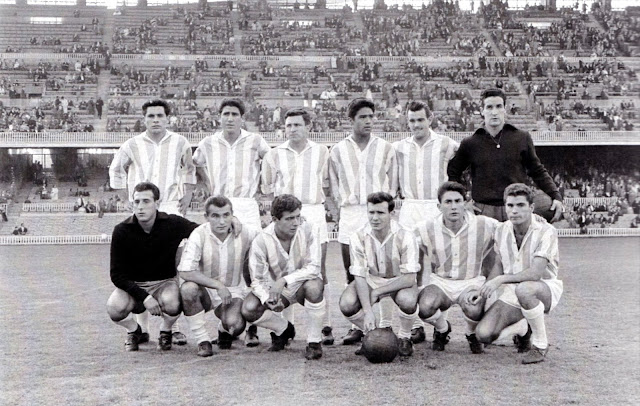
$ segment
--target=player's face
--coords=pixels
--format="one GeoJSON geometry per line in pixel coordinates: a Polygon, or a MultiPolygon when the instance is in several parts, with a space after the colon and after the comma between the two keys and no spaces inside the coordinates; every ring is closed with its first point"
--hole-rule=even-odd
{"type": "Polygon", "coordinates": [[[424,109],[417,111],[408,111],[407,116],[408,125],[411,132],[416,138],[422,138],[428,135],[431,122],[426,113],[424,109]]]}
{"type": "Polygon", "coordinates": [[[389,211],[389,206],[388,202],[382,202],[377,204],[369,203],[367,205],[368,219],[372,230],[377,231],[384,231],[390,227],[391,219],[391,214],[389,211]]]}
{"type": "Polygon", "coordinates": [[[355,135],[362,136],[367,136],[371,133],[373,125],[374,118],[374,114],[373,110],[367,107],[362,107],[356,114],[353,120],[353,131],[355,135]]]}
{"type": "Polygon", "coordinates": [[[308,135],[308,128],[305,124],[302,116],[291,116],[286,118],[285,123],[285,134],[288,139],[293,142],[298,142],[306,140],[308,135]]]}
{"type": "Polygon", "coordinates": [[[534,206],[533,204],[530,204],[525,196],[508,196],[505,203],[505,207],[507,215],[510,221],[515,225],[525,224],[530,221],[533,214],[534,206]]]}
{"type": "Polygon", "coordinates": [[[227,235],[230,229],[233,216],[233,214],[230,206],[228,204],[221,208],[211,204],[208,208],[208,211],[205,215],[206,220],[209,222],[212,232],[217,235],[227,235]]]}
{"type": "Polygon", "coordinates": [[[152,106],[147,108],[145,116],[144,121],[146,128],[150,131],[152,135],[164,135],[168,124],[168,118],[162,106],[152,106]]]}
{"type": "Polygon", "coordinates": [[[489,127],[498,128],[504,125],[506,112],[504,102],[502,98],[498,96],[489,97],[484,100],[483,105],[483,109],[482,114],[484,118],[485,126],[489,127]]]}
{"type": "Polygon", "coordinates": [[[441,202],[439,202],[438,206],[443,215],[445,221],[450,221],[454,222],[458,221],[463,217],[465,208],[464,206],[465,204],[464,198],[459,192],[453,191],[447,191],[442,195],[441,202]]]}
{"type": "Polygon", "coordinates": [[[301,218],[300,209],[296,209],[295,211],[291,212],[284,212],[280,219],[273,218],[274,226],[277,233],[288,237],[293,238],[297,231],[297,230],[301,223],[301,218]]]}
{"type": "Polygon", "coordinates": [[[221,122],[222,128],[225,133],[237,133],[241,131],[242,116],[238,107],[232,106],[226,106],[222,109],[221,116],[221,122]]]}
{"type": "Polygon", "coordinates": [[[154,219],[159,206],[159,202],[154,199],[153,192],[149,190],[144,190],[146,191],[138,192],[139,191],[134,192],[133,201],[133,207],[134,213],[139,222],[144,223],[154,219]]]}

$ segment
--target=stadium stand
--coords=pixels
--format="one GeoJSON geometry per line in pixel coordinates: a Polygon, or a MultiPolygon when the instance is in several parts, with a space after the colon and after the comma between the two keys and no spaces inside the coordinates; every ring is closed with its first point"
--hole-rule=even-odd
{"type": "MultiPolygon", "coordinates": [[[[637,102],[640,91],[637,71],[640,67],[639,9],[605,10],[598,6],[566,8],[556,11],[533,6],[514,11],[498,0],[487,1],[472,13],[454,3],[436,0],[420,7],[389,7],[378,1],[373,9],[323,8],[326,2],[304,5],[273,1],[216,2],[155,7],[120,7],[116,12],[101,6],[34,5],[18,0],[18,4],[0,4],[0,153],[1,162],[0,208],[10,221],[0,223],[0,235],[10,235],[16,222],[28,224],[32,236],[110,233],[112,226],[124,216],[125,205],[108,201],[115,195],[108,190],[105,169],[114,151],[127,137],[145,130],[140,114],[141,105],[150,98],[161,97],[169,100],[175,113],[169,129],[186,134],[194,146],[207,133],[219,128],[218,106],[222,97],[234,95],[247,100],[246,128],[262,132],[272,146],[284,140],[281,130],[287,108],[305,106],[314,112],[313,139],[330,146],[351,130],[345,106],[352,97],[363,96],[374,99],[378,116],[373,130],[390,141],[404,137],[408,129],[403,112],[407,100],[425,99],[435,113],[432,128],[460,140],[480,125],[479,93],[486,87],[502,87],[508,94],[509,121],[531,132],[536,143],[544,147],[541,157],[564,190],[568,212],[560,226],[593,235],[595,228],[629,227],[638,221],[640,166],[635,158],[639,144],[637,102]],[[116,209],[100,212],[100,200],[116,209]],[[73,195],[88,190],[89,196],[73,195]]],[[[193,206],[196,218],[206,195],[201,185],[193,206]]]]}

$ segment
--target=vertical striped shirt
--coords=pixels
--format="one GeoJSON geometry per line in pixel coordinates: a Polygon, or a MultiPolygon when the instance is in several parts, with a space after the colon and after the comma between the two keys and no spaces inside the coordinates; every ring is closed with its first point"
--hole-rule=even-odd
{"type": "Polygon", "coordinates": [[[116,153],[109,169],[110,184],[113,189],[128,189],[129,201],[133,201],[134,187],[139,183],[145,181],[155,184],[160,189],[160,202],[180,200],[184,195],[183,184],[196,184],[196,173],[192,158],[191,147],[189,141],[181,135],[167,130],[165,137],[157,144],[144,132],[126,141],[116,153]]]}
{"type": "Polygon", "coordinates": [[[493,237],[498,221],[488,217],[475,215],[467,211],[464,216],[465,222],[459,231],[455,233],[445,226],[442,214],[418,224],[414,230],[420,247],[431,264],[431,272],[443,278],[458,280],[471,279],[481,275],[483,261],[493,248],[493,237]]]}
{"type": "Polygon", "coordinates": [[[403,140],[393,143],[398,163],[398,182],[401,193],[404,198],[418,200],[437,199],[437,190],[442,183],[448,180],[447,169],[447,164],[458,148],[459,144],[450,138],[438,134],[430,130],[430,138],[422,147],[416,143],[414,137],[409,137],[403,140]]]}
{"type": "Polygon", "coordinates": [[[544,258],[548,261],[545,273],[541,279],[557,279],[559,263],[559,254],[557,230],[545,220],[533,214],[531,224],[522,241],[520,248],[518,248],[514,232],[513,224],[509,221],[499,224],[495,232],[494,240],[495,240],[494,250],[499,256],[503,269],[503,274],[515,274],[529,269],[535,256],[544,258]]]}
{"type": "Polygon", "coordinates": [[[367,273],[374,276],[388,279],[410,273],[417,273],[419,269],[418,245],[413,233],[399,226],[397,222],[392,221],[390,231],[384,241],[380,242],[373,233],[370,224],[367,224],[351,235],[350,240],[350,247],[351,265],[348,271],[355,276],[366,277],[367,273]]]}
{"type": "Polygon", "coordinates": [[[396,155],[392,145],[378,137],[372,135],[365,149],[361,150],[351,135],[334,145],[330,151],[329,170],[331,193],[340,206],[366,204],[367,196],[371,193],[380,191],[389,193],[395,197],[397,193],[397,168],[396,155]]]}
{"type": "Polygon", "coordinates": [[[270,148],[261,135],[241,130],[241,134],[232,145],[225,140],[222,130],[204,138],[198,145],[193,158],[196,166],[204,168],[205,176],[211,195],[223,195],[227,197],[248,198],[253,198],[257,191],[260,179],[260,162],[270,148]]]}
{"type": "Polygon", "coordinates": [[[268,300],[270,287],[273,282],[282,277],[286,280],[287,285],[317,278],[321,278],[321,267],[320,263],[321,253],[321,247],[317,238],[318,232],[314,225],[304,221],[298,228],[291,242],[289,253],[283,248],[275,232],[275,224],[272,223],[260,232],[252,243],[249,260],[249,267],[252,277],[252,282],[251,286],[254,294],[264,303],[268,300]]]}
{"type": "Polygon", "coordinates": [[[244,225],[241,232],[237,237],[231,232],[223,242],[211,231],[210,223],[206,222],[195,229],[189,237],[183,252],[178,271],[183,272],[198,271],[210,278],[218,280],[228,287],[244,285],[243,270],[253,240],[258,232],[244,225]]]}
{"type": "Polygon", "coordinates": [[[267,152],[262,162],[262,169],[261,176],[263,193],[268,194],[272,193],[276,196],[284,194],[291,194],[299,198],[303,204],[324,204],[325,195],[322,187],[328,187],[328,164],[329,150],[324,146],[308,140],[306,146],[300,154],[293,149],[288,141],[267,152]]]}

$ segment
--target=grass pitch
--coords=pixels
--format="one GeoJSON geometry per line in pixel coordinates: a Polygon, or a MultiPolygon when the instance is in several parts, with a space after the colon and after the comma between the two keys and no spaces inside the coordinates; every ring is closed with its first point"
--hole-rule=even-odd
{"type": "MultiPolygon", "coordinates": [[[[324,357],[317,362],[303,359],[306,334],[305,315],[301,306],[296,309],[297,336],[291,347],[280,353],[268,353],[269,334],[260,329],[261,346],[248,350],[238,340],[231,349],[205,359],[198,358],[193,340],[185,347],[175,346],[169,353],[156,350],[158,318],[151,318],[152,343],[142,345],[138,353],[126,353],[123,348],[125,330],[109,321],[104,305],[113,288],[108,276],[109,246],[0,246],[0,322],[4,335],[0,343],[0,405],[425,405],[614,405],[640,405],[640,249],[640,238],[562,239],[560,276],[566,287],[560,304],[546,320],[551,347],[545,363],[525,367],[513,347],[490,346],[483,355],[471,355],[464,336],[463,322],[458,308],[449,312],[454,332],[445,352],[437,354],[429,349],[430,341],[415,346],[414,356],[406,360],[396,359],[392,364],[374,365],[352,354],[356,347],[338,345],[349,325],[336,306],[345,280],[337,245],[330,245],[328,259],[330,284],[329,295],[336,345],[324,348],[324,357]]],[[[179,319],[184,332],[191,338],[184,318],[179,319]]],[[[215,323],[210,315],[209,329],[215,337],[215,323]]],[[[433,328],[427,327],[429,337],[433,328]]]]}

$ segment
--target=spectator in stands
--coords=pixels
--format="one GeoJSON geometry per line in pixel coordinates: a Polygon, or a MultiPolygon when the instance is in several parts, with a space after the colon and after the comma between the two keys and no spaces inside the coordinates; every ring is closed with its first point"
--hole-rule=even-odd
{"type": "Polygon", "coordinates": [[[28,231],[28,230],[24,224],[25,223],[21,223],[19,228],[18,229],[18,233],[21,235],[26,235],[28,231]]]}

